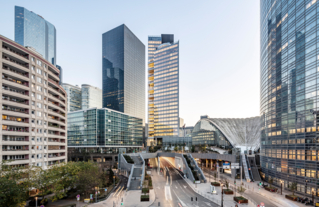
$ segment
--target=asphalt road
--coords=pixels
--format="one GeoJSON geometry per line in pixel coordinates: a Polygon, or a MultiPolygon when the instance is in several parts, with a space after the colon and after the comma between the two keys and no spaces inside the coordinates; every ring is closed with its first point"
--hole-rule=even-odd
{"type": "MultiPolygon", "coordinates": [[[[247,194],[246,191],[243,195],[245,198],[245,196],[248,197],[253,200],[257,203],[259,203],[263,202],[265,205],[265,207],[273,207],[274,205],[269,199],[264,197],[257,193],[251,191],[247,191],[247,194]]],[[[215,180],[214,176],[213,178],[213,173],[216,172],[206,168],[202,168],[202,169],[205,174],[207,180],[211,179],[210,180],[211,182],[215,180]],[[207,176],[210,175],[210,177],[207,176]]],[[[227,175],[220,174],[221,178],[228,178],[226,179],[231,180],[231,177],[227,175]]],[[[237,180],[238,185],[240,182],[240,180],[237,180]]],[[[255,182],[256,184],[256,189],[258,188],[257,186],[257,182],[255,182]]],[[[217,177],[216,179],[218,179],[217,177]]]]}
{"type": "Polygon", "coordinates": [[[165,158],[160,158],[161,166],[161,173],[157,173],[156,169],[153,170],[152,175],[153,181],[153,185],[155,190],[156,198],[154,204],[151,206],[172,207],[205,207],[218,206],[218,205],[203,197],[194,192],[189,186],[174,169],[169,162],[164,159],[165,158]],[[191,197],[193,198],[193,202],[191,201],[191,197]],[[197,196],[197,201],[195,200],[197,196]]]}

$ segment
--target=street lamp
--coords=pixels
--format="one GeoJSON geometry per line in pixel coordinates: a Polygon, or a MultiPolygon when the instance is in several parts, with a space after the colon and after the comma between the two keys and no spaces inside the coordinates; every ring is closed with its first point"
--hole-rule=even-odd
{"type": "Polygon", "coordinates": [[[38,197],[35,197],[36,203],[36,207],[37,207],[37,203],[38,197]]]}
{"type": "Polygon", "coordinates": [[[95,195],[96,199],[96,203],[97,201],[97,193],[98,187],[95,187],[95,193],[96,197],[95,195]]]}
{"type": "Polygon", "coordinates": [[[221,207],[223,207],[223,184],[221,182],[221,207]]]}

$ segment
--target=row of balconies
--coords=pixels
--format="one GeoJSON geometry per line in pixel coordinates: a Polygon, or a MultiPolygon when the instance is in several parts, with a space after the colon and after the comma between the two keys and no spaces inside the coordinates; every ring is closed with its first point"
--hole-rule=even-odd
{"type": "Polygon", "coordinates": [[[29,137],[28,136],[24,137],[20,137],[12,136],[3,135],[2,137],[2,141],[22,142],[27,142],[29,141],[29,137]]]}
{"type": "Polygon", "coordinates": [[[7,91],[10,92],[17,93],[23,95],[27,97],[29,97],[29,92],[24,90],[15,89],[15,88],[4,85],[3,84],[2,89],[7,91]]]}
{"type": "Polygon", "coordinates": [[[3,145],[2,147],[2,151],[29,151],[29,146],[27,145],[3,145]]]}
{"type": "Polygon", "coordinates": [[[2,74],[2,79],[12,82],[22,85],[22,86],[29,87],[29,83],[28,81],[20,80],[17,79],[6,75],[2,74]]]}
{"type": "Polygon", "coordinates": [[[2,125],[2,131],[6,131],[19,132],[29,132],[29,127],[21,127],[6,125],[2,125]]]}
{"type": "Polygon", "coordinates": [[[15,102],[20,104],[29,105],[29,101],[24,99],[16,98],[9,96],[3,95],[2,98],[2,100],[7,101],[15,102]]]}
{"type": "Polygon", "coordinates": [[[29,59],[29,55],[27,54],[22,54],[24,53],[17,50],[7,46],[3,44],[2,47],[3,49],[7,49],[6,50],[16,54],[17,55],[18,55],[26,59],[29,59]]]}
{"type": "Polygon", "coordinates": [[[18,70],[14,69],[13,68],[6,65],[2,65],[4,66],[2,68],[7,71],[9,71],[16,74],[21,75],[21,76],[29,78],[29,73],[27,72],[19,72],[18,70]]]}
{"type": "MultiPolygon", "coordinates": [[[[29,110],[27,109],[23,109],[9,106],[5,105],[3,105],[2,108],[2,110],[6,111],[19,112],[17,113],[29,114],[29,110]]],[[[3,113],[5,113],[4,111],[3,113]]]]}
{"type": "Polygon", "coordinates": [[[22,61],[12,57],[4,53],[3,54],[2,58],[6,60],[21,66],[25,68],[29,69],[29,64],[27,63],[22,62],[22,61]]]}

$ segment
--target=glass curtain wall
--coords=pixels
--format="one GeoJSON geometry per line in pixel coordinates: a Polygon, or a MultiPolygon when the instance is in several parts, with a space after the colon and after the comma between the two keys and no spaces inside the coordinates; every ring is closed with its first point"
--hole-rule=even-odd
{"type": "Polygon", "coordinates": [[[319,169],[318,165],[319,157],[319,151],[316,146],[319,142],[318,136],[319,132],[317,103],[318,103],[318,74],[319,68],[317,64],[319,52],[317,48],[318,42],[317,31],[317,27],[319,4],[317,0],[276,0],[261,0],[261,26],[260,30],[261,34],[261,46],[260,91],[261,95],[260,110],[262,118],[261,145],[261,164],[263,175],[267,180],[272,179],[276,185],[280,186],[282,182],[286,188],[292,183],[297,181],[297,192],[303,194],[310,194],[314,193],[318,196],[319,191],[316,180],[319,179],[319,169]]]}

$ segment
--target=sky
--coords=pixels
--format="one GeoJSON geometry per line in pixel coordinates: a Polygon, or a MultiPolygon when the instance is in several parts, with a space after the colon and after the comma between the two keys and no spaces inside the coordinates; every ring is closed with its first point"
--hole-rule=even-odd
{"type": "Polygon", "coordinates": [[[140,0],[135,1],[129,0],[45,0],[11,0],[1,2],[0,23],[0,34],[14,40],[14,5],[21,6],[40,15],[55,26],[57,31],[57,64],[63,67],[63,82],[75,85],[88,84],[102,88],[102,34],[124,23],[145,45],[147,51],[147,39],[149,35],[174,34],[175,41],[180,40],[180,117],[184,119],[187,126],[194,126],[202,114],[214,118],[245,118],[259,115],[260,85],[260,12],[259,0],[202,0],[198,1],[190,0],[164,0],[160,1],[140,0]]]}

